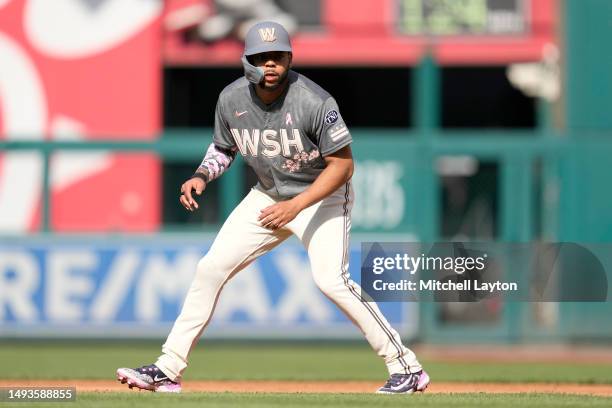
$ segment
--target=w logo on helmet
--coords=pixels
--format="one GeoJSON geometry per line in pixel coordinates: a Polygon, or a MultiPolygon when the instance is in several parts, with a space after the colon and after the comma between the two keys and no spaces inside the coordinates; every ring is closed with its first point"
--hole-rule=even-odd
{"type": "Polygon", "coordinates": [[[273,27],[269,28],[260,28],[258,31],[262,41],[267,42],[273,42],[277,39],[275,35],[275,29],[276,28],[273,27]]]}

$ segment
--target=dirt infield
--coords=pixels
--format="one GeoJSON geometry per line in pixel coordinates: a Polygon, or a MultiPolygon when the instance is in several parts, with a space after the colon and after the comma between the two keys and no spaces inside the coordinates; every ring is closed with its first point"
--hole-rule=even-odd
{"type": "MultiPolygon", "coordinates": [[[[323,382],[305,381],[186,381],[183,386],[184,392],[250,392],[273,393],[371,393],[380,386],[380,382],[354,381],[323,382]]],[[[612,385],[549,383],[444,383],[434,383],[428,388],[427,393],[559,393],[587,395],[612,396],[612,385]]],[[[78,391],[87,392],[133,392],[124,385],[117,382],[101,380],[0,380],[0,387],[13,386],[69,387],[76,386],[78,391]]]]}

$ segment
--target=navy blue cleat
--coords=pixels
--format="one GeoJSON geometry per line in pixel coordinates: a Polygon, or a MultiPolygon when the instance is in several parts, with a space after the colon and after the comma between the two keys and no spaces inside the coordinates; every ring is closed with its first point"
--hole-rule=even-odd
{"type": "Polygon", "coordinates": [[[409,374],[392,374],[386,383],[382,387],[377,390],[377,393],[386,394],[410,394],[416,392],[424,392],[428,385],[429,385],[430,379],[427,373],[423,370],[419,371],[420,372],[409,374]]]}

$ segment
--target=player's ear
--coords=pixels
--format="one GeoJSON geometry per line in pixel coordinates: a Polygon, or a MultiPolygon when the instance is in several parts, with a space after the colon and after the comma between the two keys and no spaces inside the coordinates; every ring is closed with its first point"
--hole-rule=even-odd
{"type": "Polygon", "coordinates": [[[288,56],[289,62],[288,67],[291,68],[292,66],[292,52],[288,52],[288,56]]]}

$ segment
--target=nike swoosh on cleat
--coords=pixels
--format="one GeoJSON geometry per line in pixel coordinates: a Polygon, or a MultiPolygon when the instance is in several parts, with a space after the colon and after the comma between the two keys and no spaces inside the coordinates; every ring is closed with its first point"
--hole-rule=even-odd
{"type": "Polygon", "coordinates": [[[389,387],[394,391],[398,391],[405,387],[406,386],[411,382],[411,378],[408,378],[407,380],[397,386],[393,387],[394,386],[389,387]]]}
{"type": "Polygon", "coordinates": [[[156,375],[153,380],[156,382],[161,381],[167,379],[169,378],[166,376],[158,378],[158,376],[156,375]]]}

